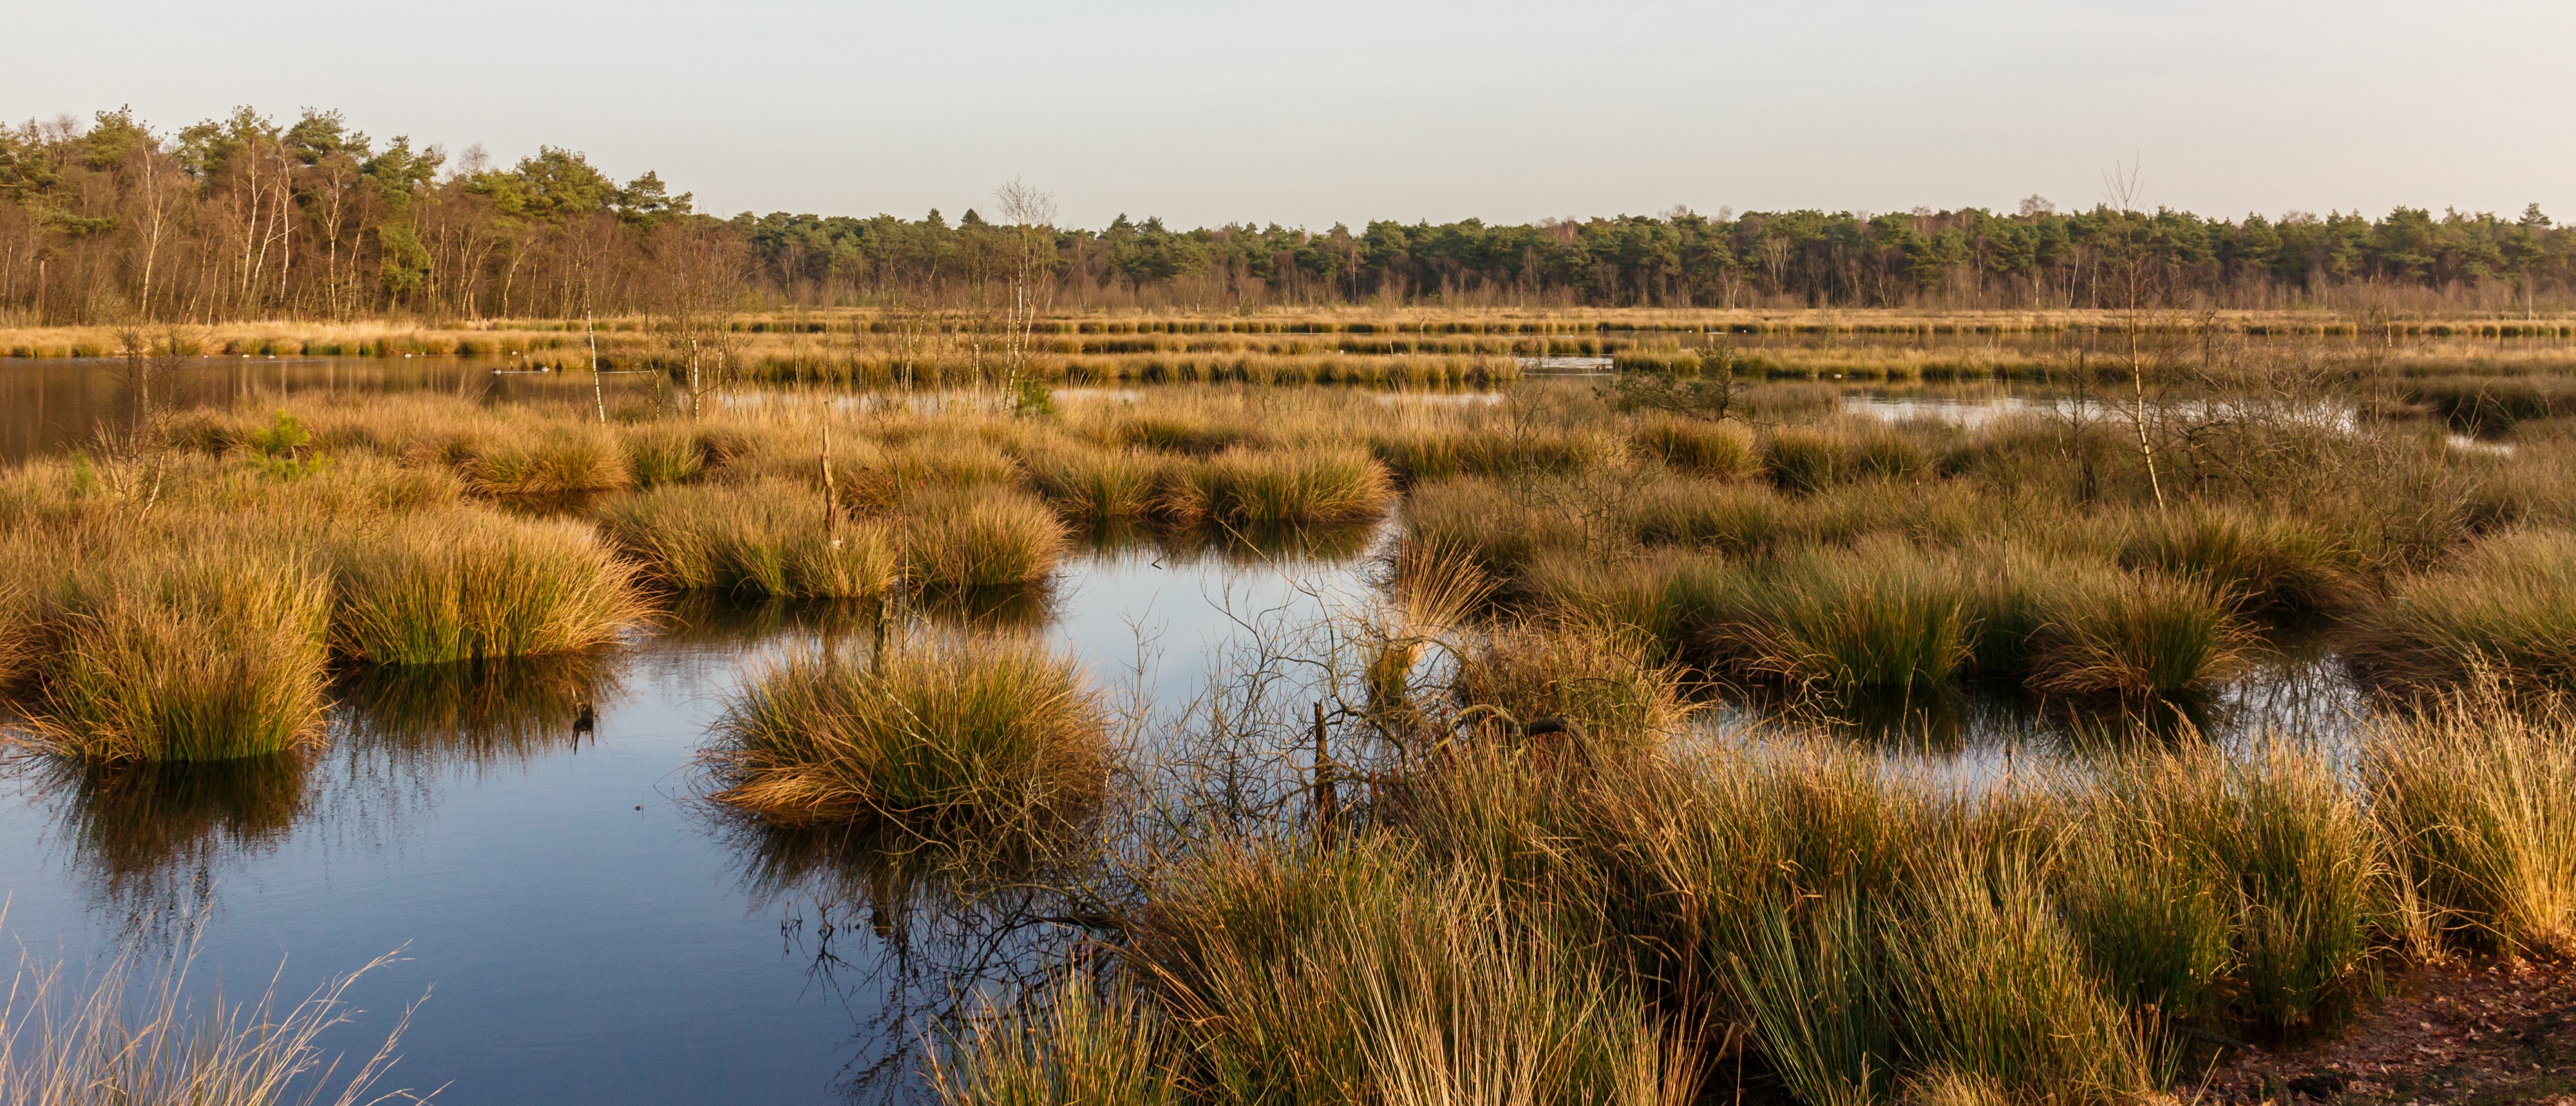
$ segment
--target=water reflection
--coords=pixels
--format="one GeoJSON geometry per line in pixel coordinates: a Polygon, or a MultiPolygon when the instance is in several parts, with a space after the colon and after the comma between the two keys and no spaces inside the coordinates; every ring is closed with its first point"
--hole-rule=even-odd
{"type": "Polygon", "coordinates": [[[420,666],[362,666],[344,674],[338,683],[340,733],[335,736],[356,751],[386,755],[426,772],[457,763],[481,768],[543,755],[594,738],[598,711],[621,693],[626,654],[605,650],[529,658],[500,658],[420,666]]]}
{"type": "Polygon", "coordinates": [[[314,800],[312,760],[297,753],[218,762],[103,764],[48,758],[38,763],[37,791],[58,800],[62,830],[70,841],[75,869],[88,878],[94,897],[131,931],[169,932],[210,903],[213,889],[223,871],[283,843],[314,800]]]}

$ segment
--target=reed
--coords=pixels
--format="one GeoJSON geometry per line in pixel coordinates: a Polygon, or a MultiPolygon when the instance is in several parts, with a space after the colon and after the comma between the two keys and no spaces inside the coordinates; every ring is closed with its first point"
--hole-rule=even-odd
{"type": "Polygon", "coordinates": [[[330,593],[325,578],[296,557],[211,543],[190,548],[173,545],[73,570],[46,600],[44,654],[37,666],[38,696],[27,710],[35,744],[53,753],[94,761],[222,760],[306,748],[321,741],[330,593]]]}
{"type": "Polygon", "coordinates": [[[608,645],[649,613],[632,582],[632,573],[577,522],[520,519],[487,510],[469,509],[400,519],[371,534],[343,541],[335,554],[336,598],[331,637],[336,649],[353,658],[379,664],[426,664],[580,651],[608,645]]]}
{"type": "Polygon", "coordinates": [[[988,487],[924,492],[905,501],[896,519],[897,539],[907,577],[923,586],[948,589],[1022,586],[1040,581],[1053,573],[1070,540],[1064,526],[1042,502],[1021,492],[988,487]]]}
{"type": "Polygon", "coordinates": [[[2444,697],[2436,708],[2380,720],[2361,743],[2361,772],[2377,818],[2392,842],[2392,861],[2438,911],[2441,928],[2466,943],[2514,955],[2576,953],[2576,717],[2561,700],[2537,706],[2519,702],[2491,679],[2444,697]]]}
{"type": "Polygon", "coordinates": [[[661,487],[619,496],[593,508],[604,534],[641,564],[646,574],[668,587],[797,599],[863,599],[885,595],[899,585],[901,573],[890,528],[877,520],[843,520],[836,529],[822,497],[803,487],[773,481],[727,486],[661,487]]]}
{"type": "Polygon", "coordinates": [[[1108,735],[1102,710],[1074,664],[1033,641],[998,638],[909,641],[865,662],[835,653],[796,655],[761,675],[730,700],[702,758],[722,787],[714,798],[774,821],[796,825],[853,821],[964,835],[1031,833],[1084,811],[1102,795],[1108,735]]]}
{"type": "Polygon", "coordinates": [[[2525,530],[2496,535],[2471,548],[2451,566],[2397,580],[2386,599],[2355,616],[2349,655],[2380,679],[2401,688],[2428,691],[2466,683],[2478,670],[2491,668],[2519,688],[2576,692],[2576,536],[2562,531],[2525,530]]]}

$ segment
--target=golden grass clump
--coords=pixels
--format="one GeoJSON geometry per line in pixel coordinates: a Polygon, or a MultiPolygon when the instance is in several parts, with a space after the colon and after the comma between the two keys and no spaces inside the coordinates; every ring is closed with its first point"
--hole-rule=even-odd
{"type": "Polygon", "coordinates": [[[648,612],[632,583],[632,570],[612,556],[587,528],[575,522],[522,519],[487,510],[472,509],[409,517],[343,542],[336,554],[337,601],[331,636],[341,653],[379,664],[421,664],[578,651],[609,645],[648,612]]]}
{"type": "Polygon", "coordinates": [[[1364,521],[1382,514],[1395,495],[1385,469],[1364,450],[1325,447],[1294,450],[1231,449],[1196,463],[1175,463],[1165,467],[1158,509],[1170,517],[1187,520],[1205,519],[1237,524],[1304,524],[1364,521]]]}
{"type": "Polygon", "coordinates": [[[908,498],[897,514],[897,533],[905,570],[914,583],[933,588],[987,588],[1034,584],[1054,572],[1069,543],[1065,527],[1043,503],[1027,494],[1002,488],[982,487],[925,492],[908,498]]]}
{"type": "Polygon", "coordinates": [[[329,597],[328,582],[296,556],[216,544],[137,553],[70,571],[45,600],[43,655],[35,668],[40,692],[27,709],[38,747],[92,761],[233,759],[309,747],[322,739],[329,597]]]}
{"type": "Polygon", "coordinates": [[[2576,719],[2562,699],[2536,705],[2519,702],[2488,675],[2423,710],[2384,718],[2369,728],[2361,744],[2361,770],[2376,816],[2390,838],[2404,884],[2430,901],[2438,927],[2454,940],[2511,954],[2564,956],[2576,951],[2576,719]]]}
{"type": "Polygon", "coordinates": [[[1030,639],[980,638],[903,642],[869,661],[829,653],[796,655],[755,680],[730,702],[703,757],[723,787],[716,799],[782,823],[877,822],[928,832],[952,830],[970,833],[1023,830],[1077,814],[1099,798],[1106,768],[1108,723],[1074,663],[1030,639]]]}
{"type": "Polygon", "coordinates": [[[843,520],[835,531],[822,495],[784,482],[764,481],[745,485],[662,487],[626,494],[599,504],[593,513],[610,539],[640,561],[646,574],[670,587],[788,598],[866,598],[886,594],[901,582],[891,529],[880,520],[843,520]]]}
{"type": "Polygon", "coordinates": [[[1097,448],[1074,443],[1059,443],[1021,452],[1019,459],[1028,486],[1066,518],[1093,522],[1136,519],[1153,511],[1165,461],[1160,457],[1134,448],[1097,448]]]}
{"type": "Polygon", "coordinates": [[[2404,688],[2432,690],[2464,683],[2478,670],[2490,668],[2520,689],[2576,691],[2576,533],[2531,530],[2505,533],[2485,539],[2448,567],[2396,580],[2387,597],[2355,617],[2348,654],[2382,681],[2404,688]]]}
{"type": "Polygon", "coordinates": [[[1752,431],[1740,423],[1661,416],[1640,421],[1632,433],[1632,439],[1643,452],[1662,461],[1668,467],[1706,477],[1728,479],[1747,477],[1760,470],[1758,443],[1752,431]]]}
{"type": "Polygon", "coordinates": [[[2255,612],[2300,616],[2338,609],[2355,599],[2360,587],[2356,552],[2337,542],[2317,524],[2279,511],[2260,513],[2225,507],[2196,506],[2185,510],[2142,515],[2121,549],[2122,562],[2201,580],[2210,588],[2255,612]]]}
{"type": "Polygon", "coordinates": [[[1450,690],[1461,720],[1489,721],[1525,729],[1539,722],[1561,722],[1588,748],[1615,749],[1649,748],[1678,733],[1689,713],[1677,672],[1650,659],[1653,643],[1633,628],[1608,628],[1581,620],[1509,623],[1488,632],[1461,652],[1450,690]]]}
{"type": "Polygon", "coordinates": [[[605,491],[626,487],[633,481],[626,450],[612,436],[590,430],[558,427],[505,441],[471,449],[458,466],[470,490],[488,496],[536,496],[605,491]]]}
{"type": "Polygon", "coordinates": [[[2032,635],[2026,681],[2033,689],[2073,695],[2157,696],[2193,690],[2229,676],[2241,666],[2251,640],[2226,603],[2201,583],[2149,572],[2123,572],[2056,564],[2037,601],[2038,625],[2032,635]]]}

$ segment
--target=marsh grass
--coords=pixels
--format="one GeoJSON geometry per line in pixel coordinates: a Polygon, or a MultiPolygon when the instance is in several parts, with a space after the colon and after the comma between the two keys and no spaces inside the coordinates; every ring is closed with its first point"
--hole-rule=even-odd
{"type": "Polygon", "coordinates": [[[2000,859],[1955,853],[1937,858],[1918,876],[1896,940],[1894,981],[1906,1011],[1906,1033],[1913,1062],[1981,1079],[2026,1099],[2110,1103],[2130,1102],[2159,1082],[2147,1043],[2089,973],[2081,951],[2053,908],[2041,878],[2025,860],[2008,855],[2000,859]]]}
{"type": "Polygon", "coordinates": [[[2490,668],[2520,687],[2561,691],[2576,690],[2576,535],[2555,531],[2514,531],[2485,539],[2448,567],[2396,580],[2386,598],[2356,617],[2349,655],[2381,679],[2402,689],[2431,690],[2464,684],[2481,668],[2490,668]]]}
{"type": "Polygon", "coordinates": [[[2094,570],[2062,564],[2036,602],[2038,621],[2032,632],[2027,683],[2036,690],[2082,696],[2164,697],[2198,689],[2233,674],[2241,665],[2252,639],[2231,614],[2232,604],[2221,600],[2204,585],[2155,573],[2094,570]]]}
{"type": "Polygon", "coordinates": [[[2540,705],[2518,702],[2490,676],[2445,697],[2429,709],[2385,719],[2373,726],[2361,745],[2361,769],[2375,815],[2392,842],[2392,862],[2439,913],[2438,924],[2453,940],[2514,955],[2576,953],[2576,718],[2559,699],[2540,705]]]}
{"type": "MultiPolygon", "coordinates": [[[[2106,769],[2101,786],[2128,818],[2182,858],[2186,871],[2212,872],[2230,919],[2231,967],[2227,987],[2233,1012],[2272,1032],[2298,1035],[2332,1027],[2362,995],[2379,942],[2384,848],[2359,797],[2320,753],[2275,738],[2256,740],[2244,751],[2227,754],[2205,749],[2138,755],[2106,769]]],[[[2189,942],[2188,930],[2176,930],[2167,940],[2189,942]]],[[[2192,963],[2191,957],[2168,954],[2168,963],[2192,963]]]]}
{"type": "Polygon", "coordinates": [[[1162,485],[1164,460],[1156,455],[1132,449],[1105,449],[1069,444],[1021,452],[1019,459],[1031,489],[1066,518],[1090,522],[1140,519],[1155,509],[1158,488],[1162,485]]]}
{"type": "Polygon", "coordinates": [[[1972,616],[1964,589],[1951,575],[1913,551],[1884,543],[1858,549],[1808,552],[1760,570],[1713,567],[1677,577],[1672,595],[1680,625],[1696,627],[1701,649],[1743,673],[1820,687],[1834,693],[1875,692],[1927,693],[1954,677],[1968,657],[1972,616]]]}
{"type": "Polygon", "coordinates": [[[1031,640],[976,637],[909,641],[865,661],[834,653],[800,653],[761,675],[729,701],[704,761],[722,787],[715,799],[781,823],[877,822],[938,834],[1029,834],[1081,813],[1100,797],[1107,758],[1107,719],[1073,663],[1031,640]]]}
{"type": "Polygon", "coordinates": [[[1569,620],[1505,624],[1488,632],[1460,653],[1449,692],[1461,714],[1491,712],[1495,722],[1524,728],[1543,721],[1564,722],[1576,740],[1595,750],[1622,751],[1650,748],[1678,734],[1693,708],[1684,698],[1680,673],[1651,659],[1652,641],[1635,629],[1569,620]]]}
{"type": "Polygon", "coordinates": [[[1879,925],[1849,888],[1759,916],[1734,941],[1739,947],[1728,959],[1734,998],[1770,1066],[1797,1100],[1816,1106],[1865,1106],[1878,1101],[1898,1070],[1893,1003],[1879,925]]]}
{"type": "Polygon", "coordinates": [[[490,496],[542,496],[614,490],[628,486],[632,481],[627,452],[615,439],[599,431],[557,427],[531,435],[532,440],[513,439],[476,447],[462,444],[449,448],[468,487],[478,494],[490,496]]]}
{"type": "Polygon", "coordinates": [[[611,541],[639,561],[648,575],[666,586],[686,590],[720,590],[755,596],[809,599],[862,599],[884,595],[901,583],[892,530],[879,519],[843,519],[836,534],[823,497],[805,488],[774,480],[743,485],[662,487],[619,496],[596,505],[592,512],[611,541]]]}
{"type": "Polygon", "coordinates": [[[1385,469],[1363,450],[1325,448],[1293,451],[1232,449],[1200,462],[1170,464],[1163,469],[1156,509],[1166,516],[1183,520],[1211,520],[1241,524],[1290,523],[1342,523],[1366,520],[1383,514],[1395,493],[1385,469]]]}
{"type": "Polygon", "coordinates": [[[1137,945],[1180,1023],[1196,1027],[1194,1077],[1221,1099],[1243,1101],[1446,1103],[1460,1101],[1586,1101],[1641,1106],[1680,1106],[1693,1096],[1699,1074],[1692,1049],[1663,1030],[1631,992],[1545,918],[1508,910],[1491,885],[1460,871],[1425,870],[1418,855],[1399,843],[1371,838],[1327,851],[1217,842],[1165,877],[1137,945]]]}
{"type": "Polygon", "coordinates": [[[471,510],[411,517],[343,545],[336,555],[337,601],[331,636],[336,647],[349,657],[380,664],[429,664],[588,650],[614,643],[625,629],[644,619],[649,611],[631,583],[631,572],[577,522],[519,519],[489,511],[471,510]]]}
{"type": "Polygon", "coordinates": [[[1740,423],[1679,418],[1666,416],[1642,420],[1632,432],[1632,439],[1642,451],[1661,460],[1667,467],[1709,478],[1734,479],[1752,475],[1761,467],[1755,434],[1740,423]]]}
{"type": "Polygon", "coordinates": [[[896,517],[896,538],[907,577],[921,586],[938,589],[971,589],[1025,586],[1051,576],[1069,545],[1070,533],[1044,503],[1022,492],[985,487],[925,492],[905,500],[896,517]]]}
{"type": "Polygon", "coordinates": [[[297,558],[214,545],[141,554],[73,570],[45,600],[46,653],[36,668],[40,690],[27,709],[34,742],[43,749],[92,761],[220,760],[285,752],[314,745],[322,736],[329,593],[325,579],[297,558]]]}
{"type": "Polygon", "coordinates": [[[2355,601],[2361,593],[2358,553],[2310,521],[2276,511],[2260,514],[2224,507],[2198,507],[2178,512],[2141,515],[2120,552],[2123,564],[2152,568],[2195,580],[2253,613],[2284,617],[2309,616],[2338,610],[2355,601]]]}
{"type": "Polygon", "coordinates": [[[392,1067],[412,1011],[402,1010],[379,1047],[360,1062],[325,1050],[324,1038],[359,1015],[348,994],[361,978],[396,961],[393,953],[325,982],[302,999],[282,1004],[275,985],[247,1002],[210,997],[200,1006],[190,979],[201,931],[192,931],[181,946],[157,957],[131,942],[95,977],[76,987],[57,966],[40,966],[23,952],[5,1006],[0,1006],[0,1101],[31,1104],[142,1103],[221,1103],[227,1106],[356,1106],[393,1101],[424,1102],[428,1097],[378,1088],[392,1067]]]}
{"type": "Polygon", "coordinates": [[[1187,1100],[1168,1060],[1157,1055],[1156,1041],[1163,1034],[1154,1008],[1131,988],[1116,988],[1104,997],[1087,977],[1067,971],[1043,992],[1044,1006],[987,1007],[970,1016],[964,1029],[945,1038],[931,1057],[931,1083],[940,1101],[948,1106],[1073,1106],[1175,1106],[1187,1100]]]}

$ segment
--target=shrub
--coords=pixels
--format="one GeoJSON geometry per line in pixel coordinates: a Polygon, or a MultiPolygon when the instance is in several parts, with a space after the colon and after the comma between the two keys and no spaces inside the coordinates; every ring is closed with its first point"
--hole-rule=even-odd
{"type": "Polygon", "coordinates": [[[364,537],[342,542],[336,555],[337,601],[332,637],[337,649],[353,658],[383,664],[423,664],[577,651],[611,644],[646,612],[632,585],[630,570],[608,554],[587,528],[573,522],[520,519],[487,511],[473,510],[403,519],[364,537]]]}
{"type": "Polygon", "coordinates": [[[1076,813],[1099,798],[1106,766],[1106,727],[1101,709],[1073,663],[1033,641],[1006,639],[907,641],[865,663],[837,654],[799,654],[760,676],[729,702],[704,757],[723,787],[716,799],[782,823],[879,822],[926,831],[988,832],[1021,829],[1076,813]]]}

